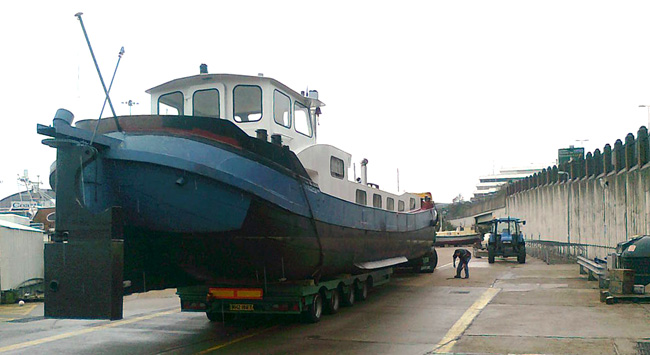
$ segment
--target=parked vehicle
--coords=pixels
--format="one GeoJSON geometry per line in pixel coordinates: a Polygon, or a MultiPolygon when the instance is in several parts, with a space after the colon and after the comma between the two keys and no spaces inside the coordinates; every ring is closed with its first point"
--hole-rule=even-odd
{"type": "Polygon", "coordinates": [[[525,225],[525,221],[522,221],[517,218],[508,217],[495,219],[490,222],[490,232],[485,235],[488,242],[487,248],[488,254],[488,262],[493,264],[496,256],[507,257],[516,256],[519,263],[525,263],[526,259],[526,254],[525,241],[521,229],[521,224],[525,225]]]}

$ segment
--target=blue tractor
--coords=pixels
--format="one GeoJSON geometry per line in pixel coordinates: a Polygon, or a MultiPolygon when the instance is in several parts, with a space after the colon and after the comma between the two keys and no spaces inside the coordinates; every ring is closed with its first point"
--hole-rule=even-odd
{"type": "Polygon", "coordinates": [[[490,223],[490,231],[487,235],[488,245],[487,244],[488,256],[488,263],[494,263],[495,256],[507,257],[516,256],[519,263],[525,263],[526,257],[525,241],[521,229],[521,225],[525,225],[525,221],[522,221],[517,218],[503,218],[493,219],[490,223]]]}

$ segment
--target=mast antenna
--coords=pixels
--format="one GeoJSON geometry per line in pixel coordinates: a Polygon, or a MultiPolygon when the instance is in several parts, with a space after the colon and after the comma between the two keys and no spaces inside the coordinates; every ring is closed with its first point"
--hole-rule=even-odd
{"type": "MultiPolygon", "coordinates": [[[[107,100],[111,109],[116,125],[118,131],[122,132],[122,128],[119,124],[112,102],[110,98],[108,89],[107,89],[105,84],[94,53],[87,34],[82,18],[83,12],[79,12],[74,15],[78,18],[83,32],[90,51],[93,60],[99,77],[106,96],[106,100],[107,100]]],[[[122,51],[119,57],[121,58],[122,51]]],[[[119,59],[118,62],[119,65],[119,59]]]]}
{"type": "MultiPolygon", "coordinates": [[[[96,125],[94,130],[93,133],[90,143],[92,145],[96,135],[106,104],[109,98],[110,97],[106,96],[96,125]]],[[[118,60],[109,86],[108,91],[110,93],[114,80],[116,73],[120,63],[121,59],[125,52],[124,47],[122,46],[118,55],[118,60]]],[[[114,118],[116,122],[117,128],[121,130],[121,128],[119,125],[117,118],[114,115],[114,118]]]]}

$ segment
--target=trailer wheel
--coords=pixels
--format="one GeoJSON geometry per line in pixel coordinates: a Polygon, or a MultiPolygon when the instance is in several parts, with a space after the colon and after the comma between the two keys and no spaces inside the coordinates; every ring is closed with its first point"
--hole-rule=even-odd
{"type": "Polygon", "coordinates": [[[343,305],[346,306],[353,306],[355,301],[355,287],[353,283],[352,286],[351,284],[347,293],[344,293],[343,301],[343,305]]]}
{"type": "Polygon", "coordinates": [[[428,268],[424,270],[421,270],[422,273],[432,273],[434,272],[438,262],[438,257],[437,252],[435,249],[428,258],[429,258],[428,262],[427,264],[428,268]]]}
{"type": "Polygon", "coordinates": [[[206,312],[207,318],[208,318],[210,322],[215,322],[219,321],[219,315],[216,313],[210,312],[206,312]]]}
{"type": "Polygon", "coordinates": [[[313,298],[313,302],[308,306],[306,311],[302,313],[303,317],[303,321],[310,323],[315,323],[319,322],[322,316],[323,305],[323,301],[322,297],[320,293],[316,293],[313,298]]]}
{"type": "Polygon", "coordinates": [[[431,258],[431,264],[433,270],[434,268],[434,271],[437,266],[438,262],[438,257],[437,250],[434,249],[431,258]]]}
{"type": "Polygon", "coordinates": [[[360,301],[365,301],[368,297],[368,286],[367,282],[362,282],[357,285],[356,290],[356,298],[360,301]]]}
{"type": "Polygon", "coordinates": [[[230,321],[233,319],[234,315],[229,313],[215,312],[206,312],[207,318],[208,318],[210,322],[223,322],[230,321]]]}
{"type": "Polygon", "coordinates": [[[340,305],[340,293],[338,289],[333,289],[330,295],[330,299],[325,303],[326,307],[326,310],[328,314],[334,314],[338,312],[340,305]]]}

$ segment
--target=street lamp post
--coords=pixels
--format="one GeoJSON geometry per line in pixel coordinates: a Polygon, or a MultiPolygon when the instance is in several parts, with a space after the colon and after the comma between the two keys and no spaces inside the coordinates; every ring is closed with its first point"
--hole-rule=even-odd
{"type": "Polygon", "coordinates": [[[125,104],[129,106],[129,115],[131,115],[131,110],[132,106],[136,105],[140,104],[139,103],[132,100],[128,100],[127,102],[122,102],[122,104],[125,104]]]}
{"type": "Polygon", "coordinates": [[[650,129],[650,104],[646,105],[639,105],[640,108],[643,107],[647,108],[648,112],[648,126],[645,127],[649,129],[650,129]]]}
{"type": "MultiPolygon", "coordinates": [[[[565,175],[567,176],[567,182],[566,186],[567,190],[567,243],[570,247],[570,200],[569,196],[570,188],[568,182],[570,178],[570,176],[568,172],[562,171],[558,171],[558,174],[565,175]]],[[[569,256],[570,254],[570,248],[568,250],[569,256]]]]}

